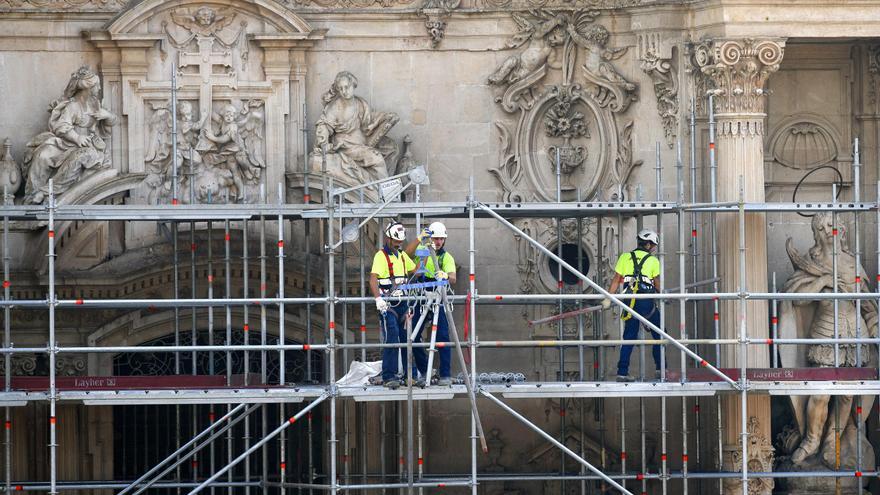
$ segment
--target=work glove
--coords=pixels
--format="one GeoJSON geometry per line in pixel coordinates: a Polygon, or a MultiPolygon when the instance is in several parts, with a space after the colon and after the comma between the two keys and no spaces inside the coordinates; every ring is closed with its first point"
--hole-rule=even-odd
{"type": "Polygon", "coordinates": [[[383,299],[380,297],[375,297],[375,302],[377,310],[381,313],[385,313],[387,310],[389,306],[387,302],[383,299]]]}
{"type": "Polygon", "coordinates": [[[612,303],[611,299],[607,297],[602,300],[601,305],[603,309],[608,309],[611,307],[612,303]]]}
{"type": "Polygon", "coordinates": [[[432,233],[431,232],[428,228],[425,228],[418,234],[417,238],[420,243],[424,243],[426,240],[430,238],[432,233]]]}
{"type": "Polygon", "coordinates": [[[448,274],[441,270],[439,270],[435,272],[435,279],[438,280],[447,280],[448,278],[448,274]]]}

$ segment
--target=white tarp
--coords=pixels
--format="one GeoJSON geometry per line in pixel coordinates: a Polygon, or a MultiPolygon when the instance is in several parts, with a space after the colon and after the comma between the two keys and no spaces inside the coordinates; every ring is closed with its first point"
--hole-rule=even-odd
{"type": "Polygon", "coordinates": [[[337,385],[348,385],[352,386],[363,385],[367,385],[370,377],[375,376],[381,373],[382,361],[365,362],[353,361],[347,374],[345,375],[336,382],[337,385]]]}

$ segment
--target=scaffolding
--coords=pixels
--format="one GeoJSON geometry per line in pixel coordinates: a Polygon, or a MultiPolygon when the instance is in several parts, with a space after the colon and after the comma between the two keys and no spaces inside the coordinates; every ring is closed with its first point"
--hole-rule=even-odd
{"type": "MultiPolygon", "coordinates": [[[[7,195],[3,212],[3,291],[5,387],[0,398],[5,414],[5,491],[118,490],[119,495],[161,489],[192,493],[225,489],[230,493],[285,492],[417,491],[459,486],[475,494],[482,483],[551,481],[576,484],[580,493],[647,493],[650,486],[665,492],[722,493],[722,479],[738,480],[747,494],[749,480],[804,477],[856,478],[860,489],[879,474],[874,466],[858,464],[855,470],[753,472],[744,461],[738,471],[722,469],[722,396],[737,396],[741,409],[740,459],[748,459],[747,399],[752,395],[880,396],[878,370],[859,367],[791,377],[746,368],[748,353],[772,351],[774,369],[781,346],[833,344],[837,363],[840,345],[880,347],[880,338],[864,336],[860,327],[855,338],[840,338],[836,319],[833,339],[778,338],[777,305],[778,301],[821,300],[839,301],[880,302],[880,292],[782,293],[750,291],[746,282],[745,215],[763,212],[832,213],[836,227],[842,213],[854,214],[856,266],[861,266],[860,221],[880,222],[880,203],[862,201],[857,141],[851,201],[838,201],[836,186],[828,202],[798,203],[718,202],[715,197],[714,146],[710,146],[710,198],[697,202],[695,121],[691,118],[689,201],[680,144],[677,150],[675,200],[664,199],[658,144],[655,200],[591,201],[516,203],[486,201],[476,197],[472,177],[465,201],[422,202],[418,175],[401,174],[415,191],[411,201],[366,202],[363,188],[335,189],[331,178],[321,185],[323,201],[313,204],[307,179],[301,204],[286,201],[282,184],[273,203],[264,189],[254,204],[180,204],[175,162],[172,205],[60,205],[52,192],[45,206],[12,206],[7,195]],[[466,294],[443,296],[449,304],[464,306],[464,336],[451,324],[452,342],[379,343],[367,338],[369,296],[366,287],[367,228],[388,218],[410,219],[419,229],[424,218],[460,219],[468,225],[466,294]],[[61,222],[153,222],[170,227],[174,298],[93,298],[68,288],[58,294],[55,227],[61,222]],[[56,407],[64,402],[88,405],[172,405],[176,440],[160,461],[136,479],[59,481],[56,407]],[[575,219],[580,240],[585,219],[623,223],[654,218],[661,228],[666,214],[675,218],[678,251],[658,253],[666,280],[677,279],[678,288],[662,293],[619,296],[606,292],[607,281],[582,274],[581,252],[575,266],[562,257],[561,219],[575,219]],[[500,224],[556,263],[559,292],[539,294],[504,293],[486,294],[477,291],[476,246],[479,222],[500,224]],[[353,360],[367,361],[367,352],[394,346],[412,357],[413,347],[453,346],[461,352],[463,384],[417,388],[410,379],[401,390],[336,384],[353,360]],[[55,312],[95,309],[173,311],[174,344],[162,346],[99,346],[59,345],[55,312]],[[579,471],[568,471],[564,458],[558,472],[480,472],[480,452],[487,450],[477,407],[482,411],[505,412],[577,462],[579,471]],[[145,353],[173,353],[174,376],[154,380],[99,382],[76,388],[56,374],[56,358],[69,354],[145,353]],[[468,472],[428,473],[425,469],[425,400],[464,400],[471,405],[468,472]],[[480,339],[478,306],[545,306],[576,319],[577,338],[565,334],[560,316],[533,323],[555,323],[558,337],[550,340],[480,339]],[[34,402],[48,403],[49,480],[12,479],[12,408],[34,402]],[[47,240],[47,289],[45,298],[13,297],[9,240],[10,221],[42,222],[47,240]],[[485,378],[480,372],[481,349],[557,349],[560,369],[557,379],[535,382],[485,378]],[[719,270],[715,217],[735,216],[740,229],[738,290],[721,293],[719,270]],[[588,459],[584,436],[587,399],[597,400],[593,419],[602,428],[608,400],[619,403],[619,470],[612,473],[607,431],[600,431],[602,456],[588,459]],[[625,340],[601,336],[606,321],[594,305],[606,297],[661,338],[625,340]],[[46,311],[49,339],[45,346],[15,347],[11,312],[46,311]],[[641,375],[636,383],[616,383],[606,376],[607,355],[624,343],[638,345],[641,375]],[[560,434],[557,438],[517,410],[517,399],[560,399],[560,434]],[[772,321],[770,338],[749,338],[745,324],[746,300],[770,301],[772,321]],[[12,375],[12,357],[17,354],[44,354],[49,363],[46,380],[24,381],[12,375]],[[550,250],[514,224],[518,218],[543,218],[555,221],[557,251],[550,250]],[[370,471],[366,445],[367,403],[380,404],[379,472],[370,471]],[[646,452],[648,399],[659,399],[660,463],[653,473],[646,452]],[[645,346],[660,345],[662,362],[677,353],[681,368],[652,380],[644,374],[645,346]],[[285,259],[300,255],[306,281],[302,297],[285,293],[285,259]],[[739,336],[721,336],[719,316],[722,301],[738,303],[739,336]],[[630,298],[660,300],[661,326],[656,326],[628,306],[630,298]],[[292,308],[305,314],[305,342],[289,343],[285,320],[292,308]],[[305,354],[306,380],[293,384],[285,369],[286,353],[305,354]],[[307,430],[306,458],[291,456],[285,434],[293,427],[307,430]],[[189,237],[189,298],[181,292],[181,235],[189,237]],[[680,401],[681,436],[670,438],[670,401],[680,401]],[[738,354],[739,369],[721,369],[722,349],[732,346],[738,354]],[[709,253],[698,252],[702,215],[709,217],[709,253]],[[253,271],[249,243],[259,243],[257,289],[247,283],[253,271]],[[207,405],[208,416],[182,417],[181,404],[207,405]],[[566,425],[578,427],[580,451],[566,446],[566,425]],[[302,252],[293,253],[284,237],[303,231],[302,252]],[[232,270],[241,270],[244,290],[237,296],[230,285],[232,270]],[[561,290],[564,270],[578,279],[576,292],[561,290]],[[565,359],[575,352],[577,362],[576,380],[566,376],[565,359]],[[292,478],[288,468],[293,461],[307,466],[306,475],[292,478]],[[626,427],[633,403],[638,404],[638,429],[626,427]],[[208,341],[199,343],[199,315],[207,320],[208,341]],[[627,444],[636,440],[641,459],[627,459],[627,444]],[[665,324],[669,311],[678,313],[678,334],[665,324]],[[279,373],[270,380],[267,362],[276,353],[279,373]],[[314,459],[315,444],[327,442],[326,459],[314,459]],[[697,281],[700,260],[711,267],[707,280],[697,281]],[[274,256],[276,292],[271,296],[269,262],[274,256]],[[324,285],[313,292],[315,266],[323,272],[324,285]],[[198,374],[197,360],[208,355],[208,375],[198,374]],[[316,409],[327,418],[325,431],[317,432],[316,409]],[[241,356],[245,373],[234,375],[232,360],[241,356]],[[198,288],[195,273],[200,262],[208,266],[198,288]],[[214,372],[215,353],[225,361],[222,374],[214,372]],[[671,258],[677,260],[677,275],[664,270],[671,258]],[[396,473],[387,461],[394,452],[400,460],[396,473]],[[593,336],[586,335],[586,318],[594,318],[593,336]],[[233,244],[238,242],[240,257],[233,268],[233,244]],[[566,399],[574,399],[578,410],[566,412],[566,399]],[[360,459],[352,460],[352,439],[359,447],[360,459]],[[242,450],[234,452],[233,435],[240,435],[242,450]],[[189,316],[189,345],[181,342],[189,316]],[[225,440],[225,460],[214,451],[225,440]],[[674,462],[668,454],[677,447],[682,456],[674,462]],[[223,324],[217,324],[214,310],[223,310],[223,324]],[[316,222],[320,252],[313,250],[316,222]],[[216,273],[222,274],[224,287],[215,286],[216,273]],[[184,442],[182,424],[194,435],[184,442]],[[207,245],[200,261],[196,243],[207,245]],[[315,370],[314,355],[321,356],[321,370],[315,370]],[[215,244],[222,245],[222,257],[213,251],[215,244]]],[[[421,302],[427,297],[408,295],[394,300],[421,302]]],[[[835,236],[835,273],[839,238],[835,236]]],[[[610,253],[599,253],[599,265],[610,253]]]]}

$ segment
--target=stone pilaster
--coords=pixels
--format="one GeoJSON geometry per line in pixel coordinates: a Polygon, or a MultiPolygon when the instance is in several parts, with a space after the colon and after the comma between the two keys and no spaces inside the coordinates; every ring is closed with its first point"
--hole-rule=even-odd
{"type": "MultiPolygon", "coordinates": [[[[780,40],[718,39],[699,45],[694,56],[702,72],[713,80],[716,90],[714,105],[717,124],[716,144],[717,150],[717,199],[723,202],[740,200],[742,191],[746,202],[761,202],[765,201],[763,148],[764,128],[765,84],[769,76],[778,69],[783,56],[784,41],[780,40]]],[[[721,291],[737,292],[741,289],[757,292],[767,291],[767,247],[765,214],[749,213],[745,220],[745,244],[747,261],[745,265],[745,288],[741,283],[740,244],[738,216],[734,214],[719,214],[717,221],[721,291]]],[[[725,469],[741,470],[742,459],[729,453],[741,450],[741,410],[738,396],[724,397],[721,405],[724,416],[725,469]]],[[[767,303],[763,301],[749,301],[746,306],[746,331],[748,337],[766,338],[768,331],[767,303]]],[[[720,315],[722,338],[740,338],[740,310],[737,301],[722,303],[720,315]]],[[[770,418],[770,397],[749,396],[747,416],[754,418],[770,418]]],[[[750,347],[745,366],[752,368],[769,366],[769,356],[766,349],[750,347]]],[[[723,367],[739,367],[744,356],[738,355],[738,346],[727,346],[719,364],[723,367]]],[[[749,429],[750,436],[770,437],[770,421],[753,421],[749,429]]],[[[770,495],[773,485],[772,480],[755,480],[749,488],[749,493],[770,495]]],[[[732,479],[725,486],[725,493],[742,493],[740,483],[732,479]]],[[[767,459],[753,459],[752,455],[760,452],[750,452],[747,462],[767,465],[767,459]]]]}

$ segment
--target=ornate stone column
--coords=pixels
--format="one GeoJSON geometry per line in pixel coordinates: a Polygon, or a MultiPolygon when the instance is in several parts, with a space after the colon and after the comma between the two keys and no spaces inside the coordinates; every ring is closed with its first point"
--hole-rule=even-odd
{"type": "MultiPolygon", "coordinates": [[[[703,73],[713,80],[717,95],[714,102],[717,122],[717,197],[720,202],[739,201],[741,185],[747,202],[763,202],[765,198],[763,147],[765,111],[764,86],[769,76],[778,69],[783,56],[784,41],[777,39],[718,39],[698,46],[695,58],[703,73]]],[[[767,290],[767,255],[765,214],[749,213],[745,217],[746,289],[755,292],[767,290]]],[[[738,292],[741,288],[739,222],[736,214],[719,214],[717,221],[721,291],[738,292]]],[[[749,396],[748,404],[750,444],[748,464],[751,470],[772,468],[772,450],[752,448],[754,444],[770,438],[770,401],[768,396],[749,396]]],[[[738,395],[723,397],[721,404],[723,417],[724,469],[741,470],[741,416],[740,399],[738,395]]],[[[746,327],[749,338],[768,338],[768,310],[766,301],[749,301],[746,306],[746,327]]],[[[720,318],[722,338],[740,338],[738,301],[728,301],[721,305],[720,318]]],[[[745,365],[750,368],[767,368],[770,363],[767,349],[750,346],[745,365]]],[[[739,367],[743,358],[738,352],[738,346],[726,346],[721,357],[721,367],[739,367]]],[[[772,479],[752,480],[749,493],[770,495],[773,487],[772,479]]],[[[738,479],[724,483],[726,493],[741,493],[742,488],[738,479]]]]}

